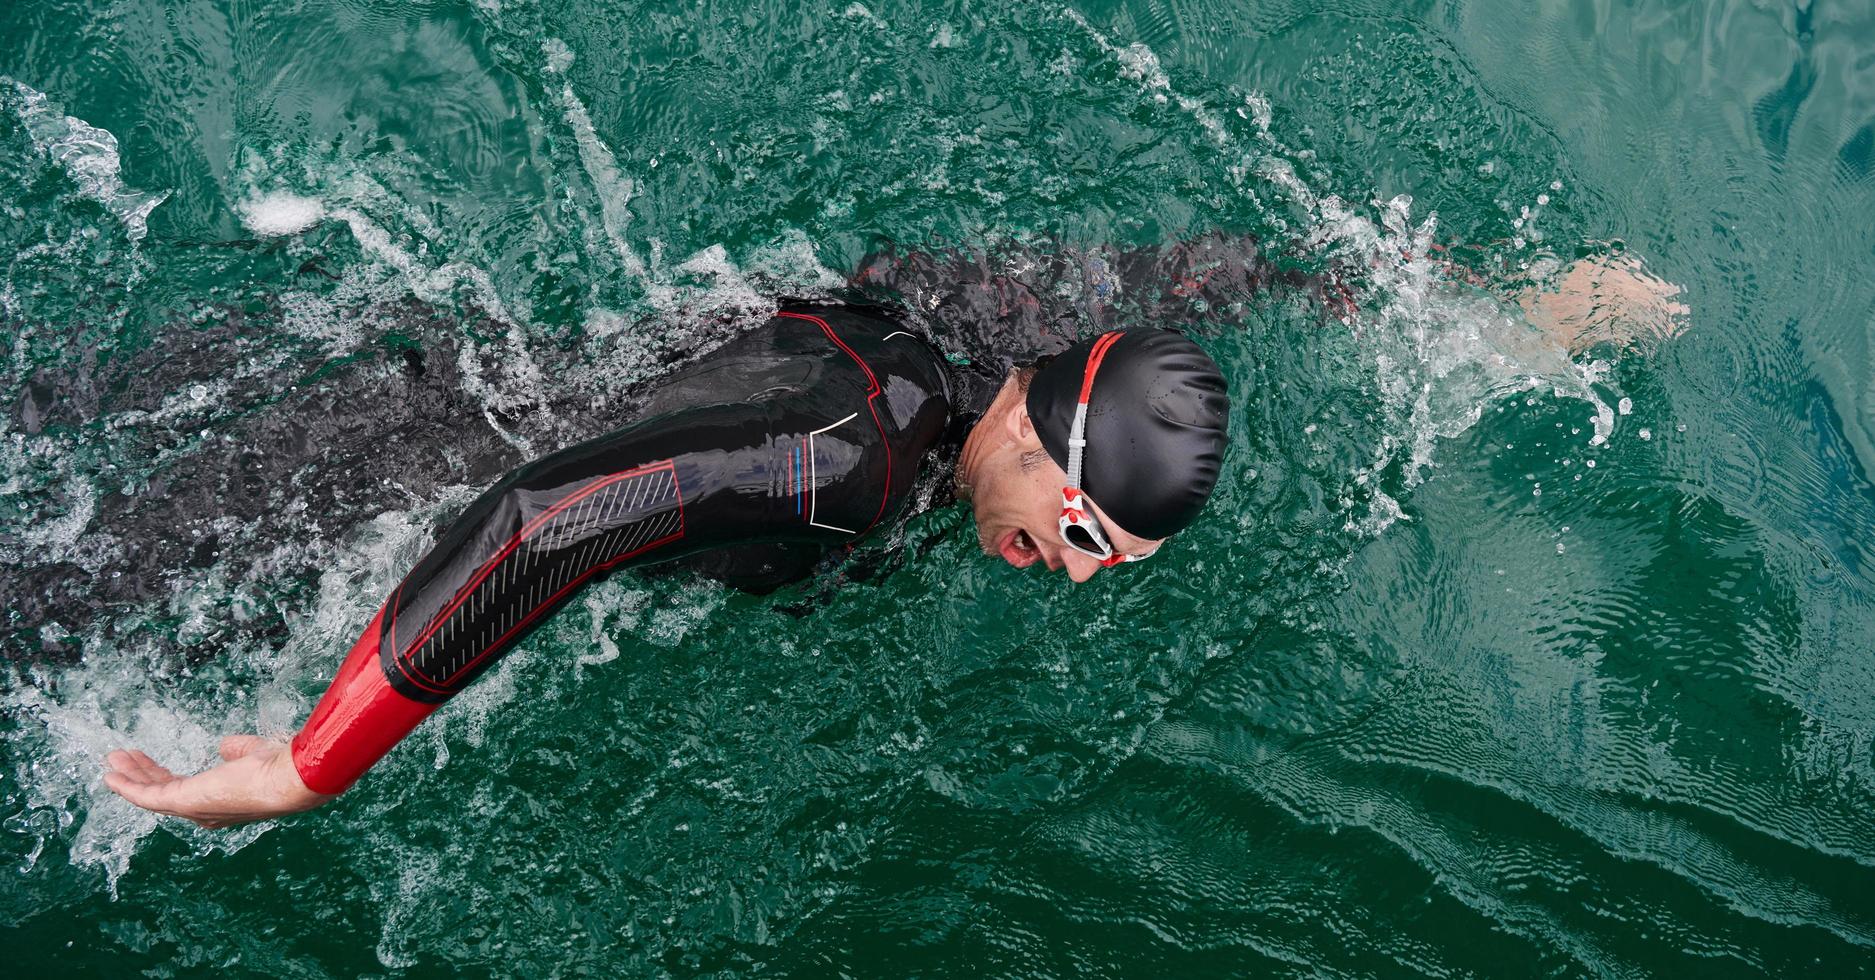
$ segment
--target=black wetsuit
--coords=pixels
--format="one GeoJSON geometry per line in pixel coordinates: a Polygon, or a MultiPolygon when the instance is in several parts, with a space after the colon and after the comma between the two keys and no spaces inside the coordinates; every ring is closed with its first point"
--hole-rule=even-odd
{"type": "Polygon", "coordinates": [[[589,580],[615,568],[711,552],[699,572],[760,592],[806,575],[829,549],[852,541],[902,511],[925,458],[951,430],[954,397],[943,357],[883,307],[788,305],[764,325],[661,381],[636,424],[526,464],[486,491],[449,529],[392,595],[381,627],[380,656],[393,687],[413,700],[438,701],[458,691],[589,580]]]}

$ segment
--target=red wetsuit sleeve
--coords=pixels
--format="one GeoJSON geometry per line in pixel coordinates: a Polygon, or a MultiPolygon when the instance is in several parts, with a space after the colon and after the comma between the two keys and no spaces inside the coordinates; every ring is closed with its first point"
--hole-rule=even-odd
{"type": "MultiPolygon", "coordinates": [[[[824,548],[849,541],[884,518],[897,490],[901,501],[913,482],[907,468],[894,469],[885,421],[900,409],[881,404],[884,388],[859,350],[879,347],[896,322],[820,307],[781,312],[764,333],[751,334],[724,401],[653,414],[638,423],[525,464],[485,491],[451,523],[375,614],[290,748],[295,768],[308,788],[331,795],[344,791],[444,702],[485,672],[589,582],[622,566],[680,558],[706,550],[756,545],[824,548]],[[803,360],[816,356],[829,379],[803,391],[780,384],[801,375],[803,360]],[[786,399],[748,399],[747,389],[791,391],[786,399]],[[769,357],[775,384],[750,373],[769,357]]],[[[907,459],[916,460],[944,429],[942,401],[937,410],[917,413],[922,437],[907,459]]],[[[915,357],[937,364],[929,349],[917,344],[915,357]]],[[[914,390],[941,390],[941,368],[928,373],[937,386],[914,390]]]]}
{"type": "MultiPolygon", "coordinates": [[[[629,561],[662,558],[690,542],[716,542],[687,528],[674,450],[688,445],[737,449],[762,461],[766,419],[762,407],[733,406],[659,418],[659,425],[626,429],[527,464],[488,489],[442,533],[437,543],[386,600],[357,641],[291,747],[295,768],[308,788],[332,795],[346,790],[441,705],[514,646],[589,580],[629,561]]],[[[719,537],[746,538],[759,532],[777,505],[764,508],[731,485],[709,526],[719,537]]],[[[688,465],[693,484],[711,484],[697,467],[688,465]]],[[[755,470],[744,458],[735,473],[755,470]]]]}
{"type": "Polygon", "coordinates": [[[306,787],[325,794],[340,794],[439,706],[412,700],[392,689],[379,662],[379,639],[383,610],[378,611],[355,644],[302,730],[292,739],[291,752],[295,767],[306,787]]]}
{"type": "MultiPolygon", "coordinates": [[[[688,417],[665,417],[661,427],[623,430],[523,466],[489,489],[443,532],[438,542],[387,599],[360,636],[290,749],[296,770],[309,789],[332,795],[346,790],[442,704],[500,658],[590,579],[635,559],[662,557],[687,537],[676,463],[670,458],[646,460],[660,445],[646,446],[657,436],[676,449],[685,438],[703,445],[760,446],[761,409],[730,408],[712,430],[688,417]]],[[[732,492],[740,520],[716,520],[711,525],[727,535],[758,526],[765,511],[732,492]]]]}

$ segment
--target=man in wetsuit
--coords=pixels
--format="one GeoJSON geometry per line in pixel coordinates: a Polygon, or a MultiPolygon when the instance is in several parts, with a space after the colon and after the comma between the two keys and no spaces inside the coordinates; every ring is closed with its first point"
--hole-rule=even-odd
{"type": "MultiPolygon", "coordinates": [[[[1146,557],[1198,514],[1216,481],[1225,439],[1226,395],[1215,364],[1189,339],[1150,327],[1116,332],[1119,321],[1162,322],[1236,309],[1277,281],[1304,290],[1333,312],[1347,294],[1333,279],[1282,273],[1251,241],[1214,236],[1173,247],[1099,257],[1025,256],[1018,276],[976,257],[915,254],[864,262],[855,283],[883,282],[896,300],[975,357],[942,356],[912,321],[890,308],[788,304],[764,326],[658,382],[633,425],[520,467],[482,495],[385,601],[292,746],[251,735],[223,740],[223,766],[179,778],[137,750],[111,753],[106,783],[134,804],[215,827],[310,809],[340,793],[440,704],[465,686],[589,580],[620,566],[680,562],[738,587],[762,591],[809,574],[825,555],[941,496],[947,482],[972,506],[983,549],[1021,568],[1041,562],[1082,582],[1107,566],[1146,557]],[[1132,296],[1131,316],[1118,315],[1115,297],[1132,296]],[[1038,365],[1031,354],[1060,352],[1038,365]]],[[[1516,294],[1531,323],[1560,348],[1578,349],[1619,319],[1635,337],[1677,333],[1676,289],[1627,260],[1589,259],[1565,269],[1554,289],[1516,294]]]]}
{"type": "Polygon", "coordinates": [[[632,425],[523,465],[479,496],[384,602],[291,746],[252,735],[223,740],[224,764],[192,777],[177,777],[137,750],[110,754],[108,786],[139,806],[217,827],[310,809],[340,794],[444,701],[461,690],[591,580],[620,567],[689,560],[699,572],[759,592],[808,575],[825,555],[906,514],[921,479],[954,463],[955,494],[972,505],[983,550],[1021,568],[1041,562],[1081,583],[1108,566],[1144,559],[1199,514],[1217,479],[1226,440],[1227,399],[1222,374],[1197,344],[1172,331],[1144,328],[1089,336],[1039,364],[988,376],[951,363],[901,313],[885,307],[790,303],[755,330],[658,382],[632,425]]]}

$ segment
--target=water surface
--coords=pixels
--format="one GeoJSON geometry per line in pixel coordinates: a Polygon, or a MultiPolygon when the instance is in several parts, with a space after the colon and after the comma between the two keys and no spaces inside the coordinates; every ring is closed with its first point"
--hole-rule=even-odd
{"type": "Polygon", "coordinates": [[[1870,326],[1875,320],[1875,13],[1826,4],[1358,3],[895,4],[34,0],[0,9],[0,514],[6,625],[0,760],[0,929],[22,970],[124,974],[1446,975],[1846,975],[1875,963],[1875,637],[1870,326]],[[1034,283],[1064,315],[1096,314],[1081,277],[1034,272],[1035,257],[1161,246],[1217,233],[1261,236],[1297,271],[1358,267],[1352,316],[1281,289],[1186,311],[1233,384],[1233,446],[1212,507],[1157,557],[1080,587],[977,557],[966,512],[940,506],[869,549],[859,568],[762,599],[680,577],[613,580],[571,605],[333,807],[266,827],[211,834],[134,812],[100,785],[102,752],[132,743],[181,768],[206,763],[221,732],[294,729],[381,596],[502,467],[615,424],[637,382],[760,319],[777,295],[825,295],[880,246],[954,247],[1034,283]],[[1686,334],[1564,355],[1534,344],[1503,295],[1578,256],[1621,253],[1685,288],[1686,334]],[[1435,243],[1488,285],[1446,282],[1435,243]]]}

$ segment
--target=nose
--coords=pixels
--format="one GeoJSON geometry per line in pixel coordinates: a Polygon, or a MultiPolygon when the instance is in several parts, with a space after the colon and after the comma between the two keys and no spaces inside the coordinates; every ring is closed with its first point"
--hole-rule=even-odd
{"type": "Polygon", "coordinates": [[[1061,561],[1072,581],[1076,583],[1085,583],[1101,570],[1102,566],[1097,560],[1072,549],[1063,549],[1061,553],[1061,561]]]}

